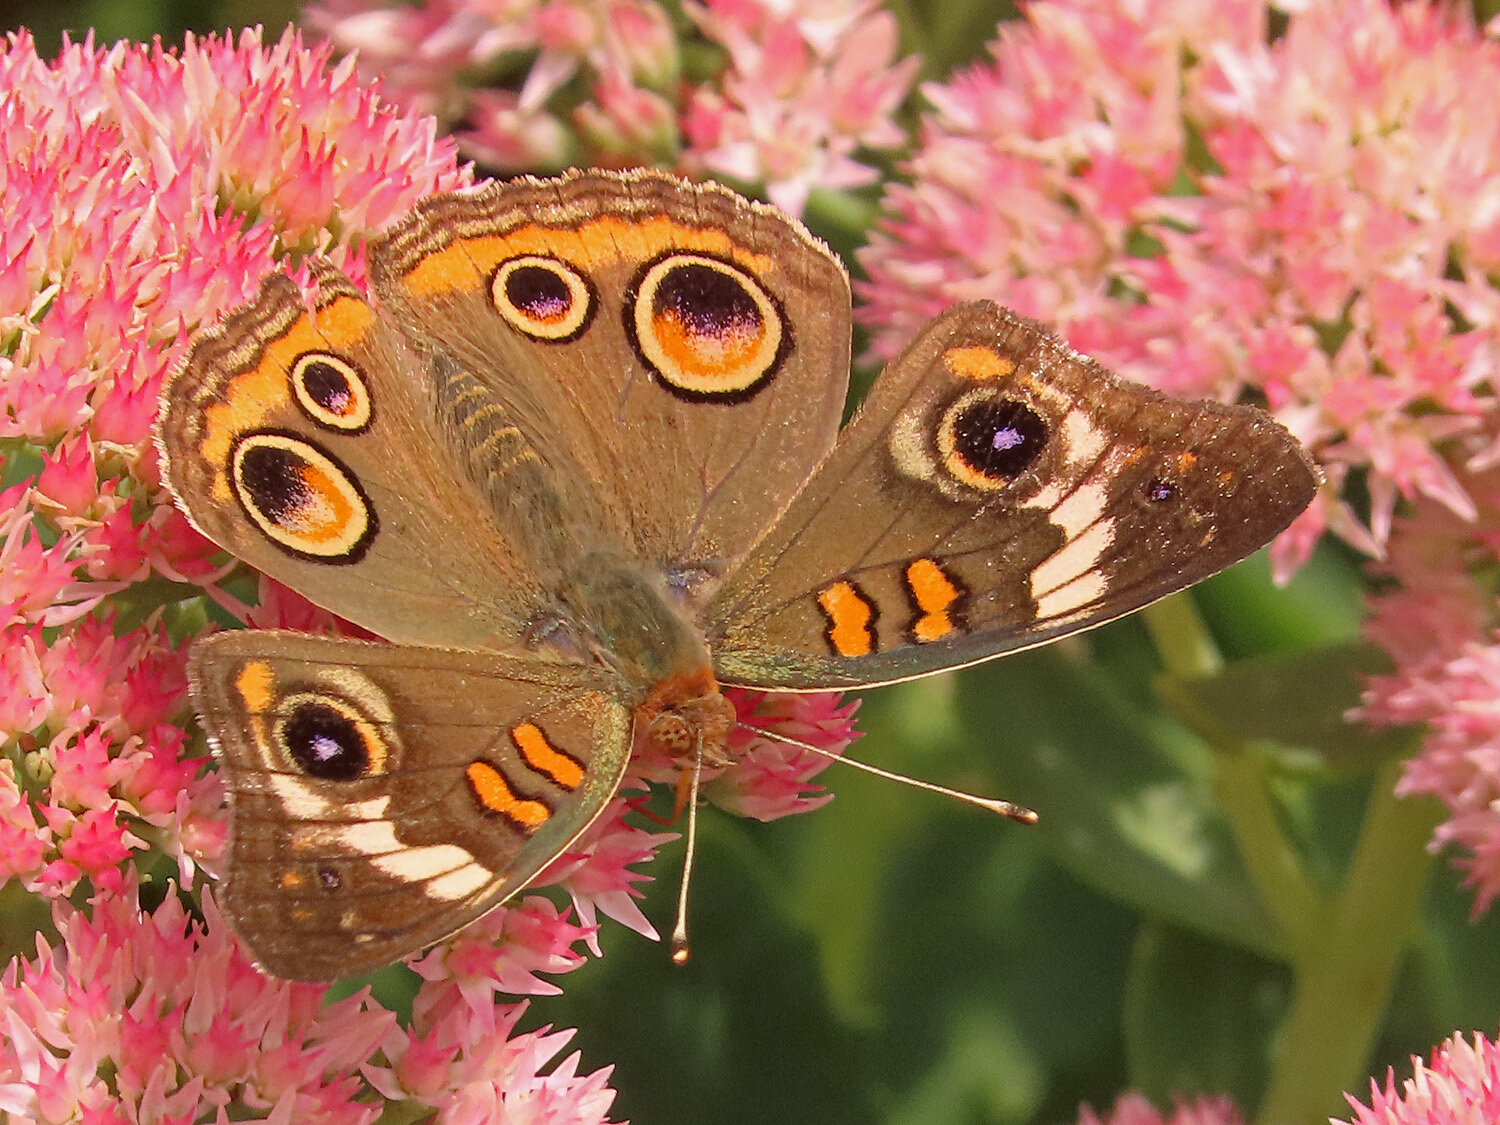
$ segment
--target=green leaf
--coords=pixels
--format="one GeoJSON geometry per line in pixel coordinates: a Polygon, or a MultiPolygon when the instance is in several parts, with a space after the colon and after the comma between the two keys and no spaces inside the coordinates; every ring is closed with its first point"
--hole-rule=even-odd
{"type": "Polygon", "coordinates": [[[1288,970],[1250,952],[1170,926],[1142,926],[1135,947],[1124,1019],[1132,1086],[1159,1106],[1197,1094],[1230,1094],[1241,1107],[1255,1104],[1269,1073],[1268,1047],[1284,1007],[1290,981],[1288,970]]]}
{"type": "Polygon", "coordinates": [[[1214,802],[1211,787],[1212,764],[1157,717],[1130,705],[1092,662],[1067,658],[1068,646],[1056,645],[1009,658],[963,679],[959,694],[960,725],[972,752],[992,760],[1001,793],[1040,811],[1039,833],[1054,856],[1088,884],[1148,915],[1273,956],[1281,952],[1278,932],[1239,859],[1232,835],[1214,802]]]}
{"type": "Polygon", "coordinates": [[[1158,687],[1168,699],[1191,709],[1228,743],[1271,742],[1282,748],[1283,765],[1300,764],[1296,756],[1284,751],[1315,751],[1319,763],[1330,770],[1354,774],[1370,773],[1385,761],[1411,752],[1413,732],[1405,729],[1376,731],[1345,717],[1359,703],[1364,679],[1391,671],[1389,660],[1378,647],[1360,641],[1313,649],[1269,654],[1231,662],[1214,675],[1190,679],[1163,676],[1158,687]]]}

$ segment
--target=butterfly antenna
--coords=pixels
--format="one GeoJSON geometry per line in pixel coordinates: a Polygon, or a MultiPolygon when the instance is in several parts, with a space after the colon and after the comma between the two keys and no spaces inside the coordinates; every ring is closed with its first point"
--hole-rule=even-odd
{"type": "Polygon", "coordinates": [[[699,793],[703,763],[701,744],[695,756],[688,793],[685,857],[680,885],[676,919],[670,940],[671,960],[676,965],[685,965],[690,958],[691,950],[687,932],[687,913],[689,888],[696,847],[696,832],[698,813],[699,793]]]}
{"type": "Polygon", "coordinates": [[[1039,816],[1035,811],[1008,801],[984,797],[888,770],[764,728],[747,724],[739,725],[771,739],[789,744],[837,762],[854,767],[872,775],[944,796],[1025,824],[1037,823],[1039,816]]]}

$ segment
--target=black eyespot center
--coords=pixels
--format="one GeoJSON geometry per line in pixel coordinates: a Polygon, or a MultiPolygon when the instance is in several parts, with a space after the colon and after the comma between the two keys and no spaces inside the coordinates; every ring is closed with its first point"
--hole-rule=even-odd
{"type": "Polygon", "coordinates": [[[534,319],[546,321],[560,319],[566,316],[573,304],[573,294],[569,285],[554,269],[532,264],[522,264],[506,272],[504,281],[505,295],[512,305],[534,319]]]}
{"type": "Polygon", "coordinates": [[[302,371],[303,384],[310,398],[331,413],[340,415],[348,413],[355,398],[354,390],[347,375],[326,361],[314,360],[305,365],[302,371]]]}
{"type": "Polygon", "coordinates": [[[271,522],[282,524],[289,522],[312,501],[313,491],[303,474],[308,462],[293,449],[270,445],[252,445],[244,450],[240,458],[240,484],[255,498],[256,504],[271,522]]]}
{"type": "Polygon", "coordinates": [[[364,776],[371,770],[372,750],[354,718],[340,707],[320,700],[308,700],[298,704],[289,717],[282,723],[280,734],[287,752],[304,773],[319,780],[352,781],[364,776]]]}
{"type": "Polygon", "coordinates": [[[763,317],[759,306],[742,282],[723,270],[698,262],[686,262],[675,266],[665,273],[652,294],[652,313],[655,318],[672,317],[692,336],[721,337],[760,330],[763,317]]]}
{"type": "Polygon", "coordinates": [[[952,422],[954,451],[971,471],[987,479],[1014,480],[1027,470],[1043,452],[1048,436],[1048,426],[1043,418],[1022,401],[994,396],[974,402],[961,410],[952,422]]]}

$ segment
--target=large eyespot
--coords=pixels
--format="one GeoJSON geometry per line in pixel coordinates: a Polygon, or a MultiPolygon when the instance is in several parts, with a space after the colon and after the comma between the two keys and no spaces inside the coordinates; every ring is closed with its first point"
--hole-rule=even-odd
{"type": "Polygon", "coordinates": [[[310,352],[299,357],[292,366],[290,377],[295,396],[303,411],[314,421],[324,426],[346,433],[357,433],[368,427],[372,416],[372,403],[367,382],[358,368],[338,356],[324,352],[310,352]]]}
{"type": "Polygon", "coordinates": [[[1044,450],[1048,436],[1048,427],[1044,419],[1025,403],[989,391],[975,390],[960,396],[944,412],[938,426],[936,444],[943,464],[954,479],[968,486],[985,491],[995,491],[1009,484],[1026,471],[1044,450]]]}
{"type": "Polygon", "coordinates": [[[355,475],[332,455],[305,439],[280,431],[260,431],[240,435],[230,453],[230,475],[235,495],[250,518],[273,543],[291,554],[316,561],[339,564],[355,563],[364,556],[379,527],[375,512],[355,475]]]}
{"type": "Polygon", "coordinates": [[[389,748],[376,722],[351,702],[338,696],[320,692],[307,691],[290,694],[278,703],[274,737],[283,754],[303,773],[318,780],[349,781],[385,772],[389,748]]]}
{"type": "Polygon", "coordinates": [[[491,299],[495,308],[511,326],[532,339],[550,343],[560,343],[575,339],[585,330],[595,311],[597,300],[591,284],[577,269],[557,258],[539,255],[524,255],[505,260],[496,269],[491,282],[491,299]]]}
{"type": "Polygon", "coordinates": [[[627,331],[639,357],[667,390],[685,400],[697,402],[737,402],[747,400],[768,384],[791,349],[790,329],[779,306],[753,276],[735,264],[702,254],[672,251],[646,267],[633,286],[624,311],[627,331]]]}

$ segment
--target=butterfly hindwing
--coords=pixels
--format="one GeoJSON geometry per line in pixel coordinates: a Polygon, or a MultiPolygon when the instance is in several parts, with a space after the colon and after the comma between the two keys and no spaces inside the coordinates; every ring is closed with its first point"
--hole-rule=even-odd
{"type": "Polygon", "coordinates": [[[255,300],[197,338],[184,364],[164,391],[158,434],[167,481],[194,524],[218,544],[326,608],[392,640],[494,647],[514,642],[545,594],[534,573],[488,517],[484,498],[456,461],[435,412],[432,385],[415,354],[346,278],[324,266],[310,303],[287,275],[268,276],[255,300]]]}
{"type": "Polygon", "coordinates": [[[803,688],[882,683],[966,664],[1101,624],[1205,578],[1263,546],[1308,505],[1318,476],[1294,439],[1263,413],[1246,407],[1180,402],[1114,377],[1030,322],[989,303],[955,308],[937,319],[881,377],[825,462],[771,533],[730,577],[708,610],[707,630],[725,682],[803,688]]]}
{"type": "Polygon", "coordinates": [[[222,904],[258,961],[281,977],[328,980],[385,964],[451,934],[521,888],[596,818],[618,787],[629,753],[629,714],[582,669],[522,658],[265,631],[219,634],[195,646],[190,668],[194,702],[214,743],[231,799],[232,837],[222,904]]]}
{"type": "Polygon", "coordinates": [[[623,174],[585,173],[550,181],[523,180],[426,200],[371,249],[371,273],[380,300],[429,348],[485,384],[534,449],[576,462],[632,554],[655,565],[713,576],[758,539],[832,445],[845,400],[849,356],[849,288],[839,261],[792,219],[719,188],[643,171],[623,174]]]}

